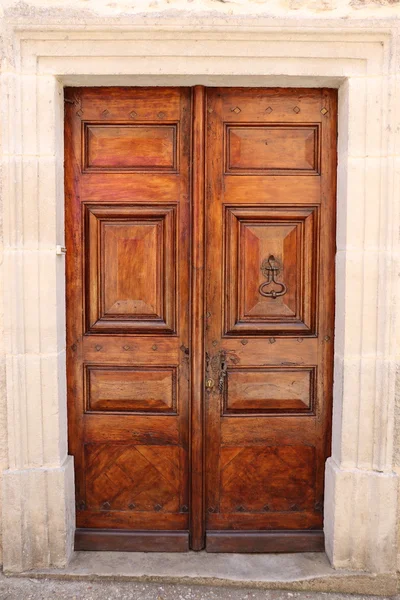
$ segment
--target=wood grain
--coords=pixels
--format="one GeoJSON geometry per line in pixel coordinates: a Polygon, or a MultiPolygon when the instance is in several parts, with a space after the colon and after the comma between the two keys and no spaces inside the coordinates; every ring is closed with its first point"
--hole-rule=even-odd
{"type": "Polygon", "coordinates": [[[196,88],[66,88],[65,152],[67,327],[67,366],[69,449],[75,460],[77,524],[76,548],[89,550],[178,551],[206,549],[211,552],[323,551],[322,514],[325,459],[330,455],[333,365],[337,91],[324,89],[196,88]]]}
{"type": "Polygon", "coordinates": [[[87,386],[85,391],[87,400],[86,407],[87,411],[136,412],[169,413],[173,415],[176,411],[176,393],[177,369],[173,367],[164,367],[149,369],[126,367],[98,367],[87,365],[85,374],[87,381],[87,386]]]}
{"type": "Polygon", "coordinates": [[[306,90],[213,88],[207,90],[206,182],[206,315],[205,349],[208,357],[210,385],[207,392],[206,413],[206,479],[207,551],[278,551],[294,547],[309,550],[322,547],[322,534],[308,536],[308,529],[322,529],[324,467],[329,451],[329,435],[331,420],[334,304],[336,108],[336,92],[332,90],[306,90]],[[293,530],[299,537],[292,538],[284,530],[293,530]],[[268,530],[282,530],[269,536],[268,530]]]}
{"type": "MultiPolygon", "coordinates": [[[[172,536],[140,535],[133,533],[128,544],[131,549],[158,549],[160,545],[187,549],[189,498],[189,369],[187,352],[189,347],[190,209],[190,135],[191,91],[186,88],[66,88],[65,160],[67,275],[67,357],[69,450],[75,459],[77,528],[177,531],[172,536]]],[[[116,548],[125,546],[119,537],[100,534],[94,547],[116,548]]],[[[78,546],[83,538],[78,534],[78,546]]]]}
{"type": "Polygon", "coordinates": [[[142,124],[128,125],[92,124],[86,125],[84,133],[85,157],[84,170],[120,171],[145,171],[149,172],[166,171],[177,171],[177,125],[154,125],[142,124]]]}
{"type": "Polygon", "coordinates": [[[275,125],[261,126],[261,124],[236,126],[232,124],[227,126],[225,130],[226,158],[226,173],[235,174],[273,174],[277,175],[300,174],[318,174],[319,164],[319,125],[300,125],[296,127],[292,125],[275,125]]]}
{"type": "Polygon", "coordinates": [[[193,131],[192,145],[193,161],[192,184],[192,235],[191,304],[192,308],[191,333],[191,477],[191,520],[190,541],[192,550],[201,550],[205,543],[204,488],[204,433],[205,429],[204,416],[204,289],[204,261],[205,175],[205,88],[197,85],[193,90],[193,131]]]}
{"type": "Polygon", "coordinates": [[[154,532],[150,531],[144,532],[122,531],[118,529],[114,530],[89,529],[77,529],[75,535],[75,551],[112,551],[125,552],[129,551],[144,552],[152,551],[156,547],[158,551],[173,552],[186,552],[189,548],[189,536],[187,532],[154,532]]]}
{"type": "Polygon", "coordinates": [[[207,552],[222,552],[265,553],[269,552],[278,553],[313,552],[324,552],[324,536],[322,531],[296,532],[292,531],[248,532],[232,532],[228,533],[224,532],[213,531],[207,533],[207,552]]]}
{"type": "Polygon", "coordinates": [[[281,368],[272,369],[262,368],[244,369],[232,368],[227,370],[225,391],[224,414],[247,414],[251,413],[264,414],[268,412],[309,412],[313,409],[314,387],[314,368],[297,368],[281,368]]]}

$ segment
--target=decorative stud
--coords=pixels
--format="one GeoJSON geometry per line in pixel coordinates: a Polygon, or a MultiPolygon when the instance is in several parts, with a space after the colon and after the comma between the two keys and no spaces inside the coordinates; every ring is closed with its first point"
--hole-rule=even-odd
{"type": "Polygon", "coordinates": [[[181,507],[181,512],[186,513],[187,513],[189,509],[188,510],[188,506],[185,505],[181,507]]]}
{"type": "Polygon", "coordinates": [[[242,339],[241,342],[242,345],[246,345],[248,344],[248,340],[246,339],[242,339]]]}
{"type": "Polygon", "coordinates": [[[238,114],[242,111],[241,110],[240,108],[236,106],[236,107],[231,109],[231,112],[235,112],[233,113],[238,114]]]}
{"type": "Polygon", "coordinates": [[[128,351],[130,348],[130,346],[128,345],[124,345],[123,348],[123,350],[128,351]]]}
{"type": "Polygon", "coordinates": [[[96,351],[100,351],[102,348],[102,346],[100,345],[96,345],[95,348],[96,351]]]}
{"type": "Polygon", "coordinates": [[[212,343],[213,346],[216,347],[218,343],[217,340],[214,340],[212,343]]]}
{"type": "Polygon", "coordinates": [[[274,344],[276,341],[277,340],[273,337],[271,337],[270,339],[269,337],[269,342],[270,344],[274,344]]]}
{"type": "Polygon", "coordinates": [[[165,113],[161,111],[162,112],[159,112],[157,116],[162,119],[163,118],[166,116],[165,113]]]}
{"type": "Polygon", "coordinates": [[[73,101],[77,108],[76,114],[79,118],[80,117],[83,115],[82,105],[82,101],[80,96],[78,95],[74,95],[73,101]]]}
{"type": "Polygon", "coordinates": [[[263,508],[263,509],[265,512],[269,512],[270,511],[270,507],[267,505],[266,504],[263,508]]]}
{"type": "Polygon", "coordinates": [[[268,114],[269,114],[274,110],[270,107],[269,107],[264,111],[268,114]]]}
{"type": "Polygon", "coordinates": [[[237,507],[237,512],[245,512],[245,510],[246,510],[244,506],[240,505],[242,506],[237,507]]]}
{"type": "Polygon", "coordinates": [[[211,114],[213,112],[213,108],[209,107],[208,110],[209,113],[211,114]]]}
{"type": "Polygon", "coordinates": [[[214,507],[209,507],[208,510],[209,513],[213,513],[214,511],[214,507]]]}
{"type": "Polygon", "coordinates": [[[297,342],[299,343],[303,343],[303,338],[297,338],[297,342]]]}
{"type": "Polygon", "coordinates": [[[129,509],[132,510],[136,508],[136,505],[134,503],[130,503],[128,506],[129,509]]]}
{"type": "Polygon", "coordinates": [[[328,115],[328,111],[325,107],[323,108],[322,108],[320,112],[325,116],[327,113],[328,115]]]}
{"type": "Polygon", "coordinates": [[[159,348],[158,347],[155,343],[152,347],[152,350],[155,351],[159,348]]]}
{"type": "Polygon", "coordinates": [[[129,114],[129,115],[131,118],[135,118],[137,115],[137,113],[136,112],[132,110],[129,114]]]}
{"type": "Polygon", "coordinates": [[[71,349],[71,350],[75,352],[77,349],[77,345],[76,343],[72,344],[71,349]]]}
{"type": "Polygon", "coordinates": [[[109,510],[111,507],[110,503],[107,501],[102,504],[102,509],[107,510],[109,510]]]}
{"type": "Polygon", "coordinates": [[[106,117],[110,114],[108,110],[106,109],[102,112],[102,116],[105,117],[106,117]]]}
{"type": "Polygon", "coordinates": [[[299,511],[299,508],[297,504],[294,504],[290,506],[290,510],[295,511],[299,511]]]}
{"type": "Polygon", "coordinates": [[[297,106],[296,105],[293,109],[293,111],[297,114],[300,112],[300,108],[297,106]]]}
{"type": "Polygon", "coordinates": [[[162,506],[160,504],[156,504],[154,507],[154,509],[157,513],[158,512],[162,510],[162,506]]]}

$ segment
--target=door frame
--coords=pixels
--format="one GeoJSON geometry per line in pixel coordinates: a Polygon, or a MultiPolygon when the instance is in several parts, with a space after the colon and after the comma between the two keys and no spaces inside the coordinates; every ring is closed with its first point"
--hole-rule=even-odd
{"type": "Polygon", "coordinates": [[[398,99],[395,75],[399,59],[389,60],[393,44],[390,21],[373,31],[344,28],[339,20],[332,19],[314,30],[308,21],[295,29],[290,21],[278,28],[272,21],[233,28],[224,22],[210,30],[177,23],[123,29],[112,25],[106,31],[76,28],[55,30],[53,26],[16,27],[10,32],[19,58],[2,77],[6,92],[3,108],[5,159],[5,259],[8,284],[5,291],[7,358],[7,391],[9,468],[4,474],[3,518],[4,566],[12,572],[38,566],[64,566],[72,556],[74,525],[73,464],[67,455],[64,333],[65,325],[63,239],[63,85],[213,85],[275,87],[339,87],[338,226],[337,230],[335,379],[332,457],[327,461],[325,495],[325,525],[326,551],[334,566],[394,572],[396,559],[397,478],[393,470],[396,309],[390,300],[397,290],[397,236],[399,217],[395,184],[395,162],[391,159],[396,125],[390,109],[398,99]],[[32,536],[49,551],[39,558],[34,545],[27,550],[26,536],[32,536]],[[46,496],[39,526],[34,502],[46,496]],[[360,232],[352,223],[359,223],[363,214],[366,228],[360,232]],[[22,495],[27,480],[32,493],[22,495]]]}

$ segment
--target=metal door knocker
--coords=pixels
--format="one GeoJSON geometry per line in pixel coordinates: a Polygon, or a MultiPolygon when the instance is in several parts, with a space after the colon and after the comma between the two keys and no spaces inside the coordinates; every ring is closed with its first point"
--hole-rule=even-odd
{"type": "Polygon", "coordinates": [[[272,255],[270,255],[267,260],[265,258],[261,266],[261,270],[264,276],[267,280],[259,286],[259,292],[262,296],[267,297],[271,297],[275,299],[280,296],[282,296],[287,293],[287,288],[285,284],[276,280],[276,276],[277,277],[282,267],[277,259],[272,255]],[[263,291],[269,286],[273,284],[278,287],[278,290],[272,289],[268,291],[263,291]]]}

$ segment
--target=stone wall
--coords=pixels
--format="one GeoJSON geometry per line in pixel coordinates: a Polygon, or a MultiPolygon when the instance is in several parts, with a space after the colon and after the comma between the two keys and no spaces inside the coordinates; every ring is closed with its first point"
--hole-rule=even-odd
{"type": "MultiPolygon", "coordinates": [[[[279,29],[283,23],[286,28],[297,28],[305,24],[310,28],[332,27],[332,31],[358,29],[362,32],[367,32],[371,29],[392,32],[399,40],[400,20],[400,0],[135,0],[33,0],[29,2],[10,0],[1,0],[2,71],[5,76],[13,69],[15,49],[12,44],[12,33],[19,28],[46,28],[51,38],[51,28],[96,27],[139,25],[145,27],[149,24],[168,25],[171,19],[198,27],[233,28],[256,26],[262,22],[268,23],[268,27],[279,29]]],[[[3,302],[1,297],[0,302],[0,472],[8,468],[6,397],[4,346],[7,342],[2,334],[4,324],[3,315],[3,302]]],[[[400,381],[397,385],[397,403],[395,413],[395,434],[394,469],[400,474],[400,381]]],[[[398,185],[400,170],[400,107],[394,106],[398,118],[394,120],[397,136],[391,150],[397,175],[393,185],[398,185]]],[[[1,268],[0,275],[0,286],[6,290],[13,282],[1,268]]],[[[20,323],[22,337],[29,334],[29,316],[26,312],[27,321],[20,323]]],[[[1,89],[1,103],[3,107],[10,102],[6,86],[1,89]]],[[[389,58],[400,64],[400,42],[392,46],[398,54],[389,58]]],[[[393,297],[386,301],[396,303],[400,297],[400,291],[394,287],[393,297]]],[[[3,125],[3,135],[12,138],[15,132],[3,125]]],[[[399,355],[400,337],[396,348],[389,351],[399,355]]],[[[8,300],[7,315],[15,309],[8,300]]],[[[31,428],[34,420],[25,422],[24,427],[31,428]]],[[[8,415],[9,428],[15,415],[8,415]]],[[[400,85],[400,75],[397,74],[397,90],[400,85]]],[[[302,34],[307,41],[307,28],[302,34]]],[[[16,140],[14,146],[18,149],[20,141],[16,140]]],[[[0,260],[3,265],[3,255],[1,250],[0,260]]],[[[35,440],[35,431],[29,438],[35,440]]],[[[361,280],[353,283],[362,286],[361,280]]],[[[373,124],[374,114],[369,117],[373,124]]],[[[25,116],[19,115],[22,121],[25,116]]]]}
{"type": "Polygon", "coordinates": [[[399,0],[69,0],[32,0],[28,2],[12,0],[2,0],[2,7],[8,19],[29,19],[35,21],[39,19],[69,20],[69,23],[76,21],[110,18],[134,20],[139,15],[153,15],[168,16],[181,11],[190,21],[206,14],[209,22],[220,16],[235,17],[257,15],[268,17],[318,18],[322,16],[326,17],[364,20],[375,17],[380,18],[398,18],[399,0]]]}

